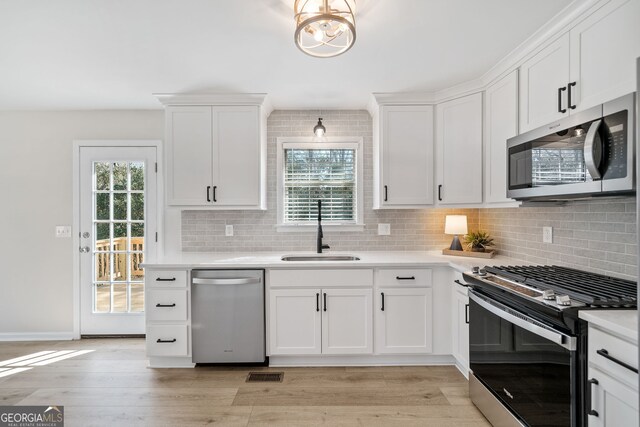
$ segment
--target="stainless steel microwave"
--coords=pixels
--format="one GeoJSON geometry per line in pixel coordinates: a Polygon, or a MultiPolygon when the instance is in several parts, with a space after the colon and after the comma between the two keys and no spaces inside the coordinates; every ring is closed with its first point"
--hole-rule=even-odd
{"type": "Polygon", "coordinates": [[[552,124],[522,134],[507,140],[507,196],[519,200],[559,200],[584,197],[605,196],[635,192],[635,92],[609,102],[572,115],[552,124]]]}

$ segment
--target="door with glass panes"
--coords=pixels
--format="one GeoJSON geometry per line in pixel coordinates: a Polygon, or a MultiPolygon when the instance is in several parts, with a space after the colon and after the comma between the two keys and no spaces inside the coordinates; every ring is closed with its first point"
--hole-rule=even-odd
{"type": "Polygon", "coordinates": [[[140,265],[149,256],[155,256],[156,244],[156,170],[156,147],[80,147],[80,335],[124,335],[144,333],[144,271],[140,265]]]}

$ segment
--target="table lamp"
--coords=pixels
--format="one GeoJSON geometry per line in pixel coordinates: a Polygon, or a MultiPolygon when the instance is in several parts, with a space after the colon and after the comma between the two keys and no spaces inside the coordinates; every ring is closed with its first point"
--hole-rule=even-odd
{"type": "Polygon", "coordinates": [[[452,242],[449,249],[454,250],[462,251],[463,250],[458,236],[467,234],[468,231],[467,226],[467,215],[447,215],[445,222],[445,234],[454,235],[452,242]]]}

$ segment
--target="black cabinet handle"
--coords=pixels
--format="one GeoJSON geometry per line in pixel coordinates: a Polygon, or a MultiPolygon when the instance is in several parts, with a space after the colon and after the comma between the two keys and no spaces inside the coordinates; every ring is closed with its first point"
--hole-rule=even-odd
{"type": "Polygon", "coordinates": [[[597,350],[597,355],[598,354],[615,363],[635,373],[638,373],[638,369],[610,355],[606,349],[599,349],[601,350],[597,350]]]}
{"type": "Polygon", "coordinates": [[[415,276],[405,276],[407,277],[400,276],[396,276],[396,280],[415,280],[415,276]]]}
{"type": "Polygon", "coordinates": [[[174,338],[175,339],[167,340],[157,339],[157,343],[174,343],[178,340],[174,338]]]}
{"type": "Polygon", "coordinates": [[[213,202],[217,202],[217,194],[216,196],[217,190],[217,186],[213,186],[213,202]]]}
{"type": "Polygon", "coordinates": [[[454,282],[461,286],[466,287],[470,287],[470,285],[465,283],[463,283],[456,279],[455,281],[454,279],[454,282]]]}
{"type": "Polygon", "coordinates": [[[316,294],[316,311],[318,312],[320,311],[319,302],[319,295],[321,294],[317,293],[316,294]]]}
{"type": "Polygon", "coordinates": [[[468,324],[469,324],[469,304],[465,304],[465,323],[468,324]]]}
{"type": "Polygon", "coordinates": [[[156,281],[161,282],[165,282],[176,281],[176,280],[175,276],[174,278],[156,278],[156,281]]]}
{"type": "Polygon", "coordinates": [[[438,185],[438,200],[441,201],[442,201],[442,194],[441,196],[442,185],[438,185]]]}
{"type": "Polygon", "coordinates": [[[384,201],[388,201],[388,186],[386,185],[384,185],[384,201]]]}
{"type": "Polygon", "coordinates": [[[384,306],[385,300],[384,294],[385,293],[381,292],[381,311],[384,311],[385,310],[384,306]]]}
{"type": "Polygon", "coordinates": [[[211,202],[210,195],[211,186],[207,186],[206,196],[207,198],[207,202],[211,202]]]}
{"type": "Polygon", "coordinates": [[[327,312],[327,294],[325,293],[323,293],[324,306],[323,311],[327,312]]]}
{"type": "MultiPolygon", "coordinates": [[[[588,415],[598,417],[599,413],[592,408],[592,400],[593,402],[592,395],[589,400],[590,400],[589,405],[589,409],[587,412],[588,415]]],[[[599,383],[597,379],[593,378],[586,381],[591,385],[598,385],[599,383]]]]}
{"type": "Polygon", "coordinates": [[[565,114],[567,110],[566,109],[562,109],[562,92],[563,92],[568,88],[564,87],[560,87],[562,88],[558,88],[558,112],[565,114]]]}
{"type": "Polygon", "coordinates": [[[572,87],[576,86],[577,83],[576,82],[572,82],[568,84],[568,107],[571,109],[576,109],[576,105],[573,105],[572,102],[572,87]]]}
{"type": "Polygon", "coordinates": [[[167,308],[176,307],[176,303],[168,304],[162,304],[158,303],[157,302],[156,307],[167,308]]]}

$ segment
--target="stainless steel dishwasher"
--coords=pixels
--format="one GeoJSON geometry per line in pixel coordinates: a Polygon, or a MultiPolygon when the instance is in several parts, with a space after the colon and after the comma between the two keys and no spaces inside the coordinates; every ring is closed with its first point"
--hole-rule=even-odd
{"type": "Polygon", "coordinates": [[[192,270],[192,350],[194,363],[265,363],[264,270],[192,270]]]}

